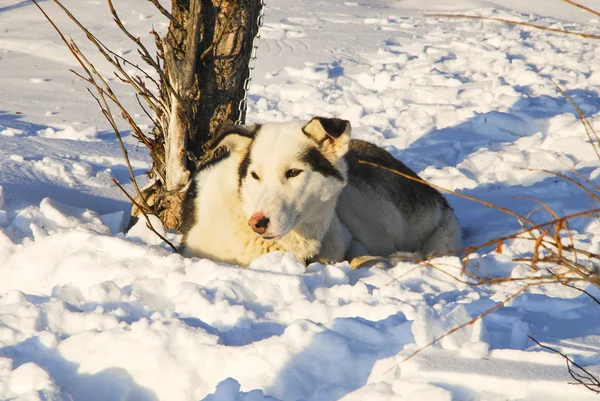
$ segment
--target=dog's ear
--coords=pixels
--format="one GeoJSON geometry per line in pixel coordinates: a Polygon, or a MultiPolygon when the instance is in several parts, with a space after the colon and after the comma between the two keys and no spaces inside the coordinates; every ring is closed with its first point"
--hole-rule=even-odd
{"type": "Polygon", "coordinates": [[[246,150],[254,139],[261,125],[253,125],[249,126],[239,125],[232,125],[228,124],[220,127],[207,148],[212,151],[220,147],[227,147],[232,153],[246,150]]]}
{"type": "Polygon", "coordinates": [[[304,133],[318,143],[321,150],[325,153],[340,158],[346,154],[349,148],[351,128],[349,121],[335,118],[330,118],[316,117],[311,120],[302,129],[304,133]]]}

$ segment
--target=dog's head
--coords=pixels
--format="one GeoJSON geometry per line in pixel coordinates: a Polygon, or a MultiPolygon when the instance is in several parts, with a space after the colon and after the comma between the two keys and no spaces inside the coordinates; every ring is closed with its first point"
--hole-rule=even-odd
{"type": "Polygon", "coordinates": [[[279,240],[301,223],[320,216],[324,205],[336,199],[347,182],[346,165],[343,157],[348,150],[350,139],[350,123],[344,120],[315,117],[309,123],[296,121],[284,123],[274,123],[262,125],[258,129],[250,127],[230,127],[227,135],[221,141],[232,149],[244,150],[245,156],[239,165],[239,195],[243,210],[253,231],[267,240],[279,240]]]}

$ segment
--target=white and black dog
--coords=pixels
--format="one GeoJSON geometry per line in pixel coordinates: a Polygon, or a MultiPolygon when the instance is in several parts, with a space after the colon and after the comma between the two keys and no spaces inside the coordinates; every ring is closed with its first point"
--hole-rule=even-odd
{"type": "Polygon", "coordinates": [[[387,257],[397,253],[411,253],[422,256],[459,249],[461,236],[455,215],[443,196],[434,188],[374,166],[358,163],[363,160],[419,178],[414,172],[386,151],[368,142],[350,139],[350,123],[345,120],[315,117],[311,120],[248,126],[225,126],[218,131],[209,148],[209,157],[200,164],[187,192],[183,211],[184,255],[203,257],[247,267],[258,256],[277,250],[290,252],[306,263],[313,261],[332,262],[367,255],[387,257]]]}

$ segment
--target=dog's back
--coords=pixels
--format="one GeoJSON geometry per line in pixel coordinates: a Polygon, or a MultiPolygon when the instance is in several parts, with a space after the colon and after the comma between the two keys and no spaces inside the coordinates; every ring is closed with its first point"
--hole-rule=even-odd
{"type": "Polygon", "coordinates": [[[349,152],[345,156],[348,167],[349,182],[339,199],[337,213],[341,221],[350,230],[352,237],[362,245],[371,255],[388,256],[398,252],[414,252],[422,256],[427,256],[433,253],[460,249],[460,229],[453,212],[443,195],[428,185],[414,181],[384,169],[394,170],[412,177],[419,179],[417,174],[385,150],[373,144],[360,140],[351,140],[349,152]],[[359,163],[359,160],[369,162],[382,167],[359,163]]]}

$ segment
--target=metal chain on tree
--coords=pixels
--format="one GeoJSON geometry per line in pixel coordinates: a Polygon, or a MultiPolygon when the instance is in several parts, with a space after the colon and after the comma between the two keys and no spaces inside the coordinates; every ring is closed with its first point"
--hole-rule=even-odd
{"type": "Polygon", "coordinates": [[[256,21],[257,27],[257,32],[253,40],[252,47],[251,56],[249,60],[248,71],[248,76],[245,80],[243,86],[244,93],[242,98],[239,103],[238,107],[239,113],[238,118],[235,122],[236,125],[240,125],[244,123],[248,102],[248,95],[252,79],[252,74],[255,67],[257,57],[256,56],[261,37],[261,29],[264,23],[264,9],[266,4],[266,0],[260,0],[260,7],[259,14],[256,21]]]}

